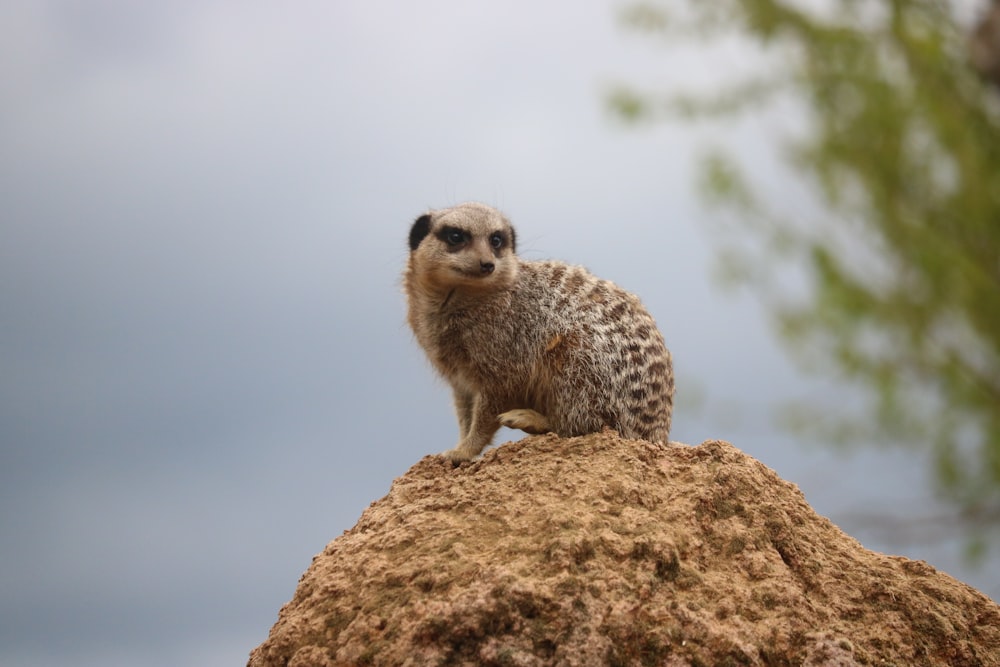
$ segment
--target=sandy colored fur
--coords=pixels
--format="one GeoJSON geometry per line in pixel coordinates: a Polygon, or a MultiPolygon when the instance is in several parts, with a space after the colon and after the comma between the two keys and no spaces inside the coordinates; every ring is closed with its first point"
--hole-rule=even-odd
{"type": "Polygon", "coordinates": [[[456,461],[476,457],[491,441],[501,423],[533,433],[551,431],[563,436],[583,435],[609,427],[628,437],[666,443],[670,426],[674,383],[670,355],[655,323],[637,297],[579,267],[556,261],[525,261],[515,254],[514,229],[500,212],[482,204],[470,203],[431,212],[418,219],[410,233],[411,250],[404,277],[410,327],[436,369],[452,386],[460,431],[458,446],[445,454],[456,461]],[[458,232],[462,243],[448,242],[458,232]]]}

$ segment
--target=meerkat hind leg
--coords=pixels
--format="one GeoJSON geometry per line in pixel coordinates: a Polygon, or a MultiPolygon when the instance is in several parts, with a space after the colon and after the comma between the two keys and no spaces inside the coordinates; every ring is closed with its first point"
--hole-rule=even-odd
{"type": "Polygon", "coordinates": [[[509,428],[520,430],[530,434],[541,434],[551,432],[551,426],[548,420],[545,416],[534,410],[528,409],[515,409],[500,414],[498,418],[501,424],[509,428]]]}

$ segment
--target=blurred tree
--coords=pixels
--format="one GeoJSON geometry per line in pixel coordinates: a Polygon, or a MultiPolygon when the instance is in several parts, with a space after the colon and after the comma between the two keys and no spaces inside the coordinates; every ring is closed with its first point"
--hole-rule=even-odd
{"type": "Polygon", "coordinates": [[[819,360],[872,393],[871,413],[847,418],[838,405],[796,412],[799,424],[845,440],[904,443],[931,452],[940,489],[968,522],[974,542],[983,527],[1000,525],[1000,98],[987,82],[1000,82],[1000,1],[969,39],[946,3],[935,0],[831,0],[825,3],[788,0],[692,0],[687,3],[631,5],[624,14],[629,25],[675,38],[691,36],[748,40],[761,69],[712,94],[657,96],[624,89],[612,94],[612,106],[627,119],[655,118],[664,112],[688,118],[737,114],[767,106],[798,109],[805,129],[783,136],[783,160],[822,203],[814,213],[787,212],[787,191],[780,197],[762,197],[763,187],[752,185],[738,159],[723,150],[713,149],[700,170],[710,200],[723,204],[743,235],[726,233],[722,257],[731,277],[763,287],[781,329],[803,361],[819,360]],[[807,294],[787,278],[804,274],[807,294]]]}

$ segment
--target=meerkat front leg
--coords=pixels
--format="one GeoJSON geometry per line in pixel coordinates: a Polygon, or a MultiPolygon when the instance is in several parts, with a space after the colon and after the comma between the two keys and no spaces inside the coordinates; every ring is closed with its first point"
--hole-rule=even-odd
{"type": "Polygon", "coordinates": [[[459,427],[459,435],[460,441],[464,440],[468,435],[472,424],[475,395],[469,392],[458,388],[454,389],[454,401],[459,427]]]}
{"type": "Polygon", "coordinates": [[[551,426],[547,418],[539,412],[529,409],[515,409],[503,413],[499,415],[498,419],[501,424],[509,428],[520,430],[530,434],[541,434],[551,432],[551,426]]]}
{"type": "Polygon", "coordinates": [[[495,401],[480,394],[473,397],[470,422],[467,431],[463,434],[458,446],[454,449],[444,452],[443,456],[453,461],[466,461],[475,458],[491,441],[499,427],[499,423],[496,418],[498,407],[495,401]]]}

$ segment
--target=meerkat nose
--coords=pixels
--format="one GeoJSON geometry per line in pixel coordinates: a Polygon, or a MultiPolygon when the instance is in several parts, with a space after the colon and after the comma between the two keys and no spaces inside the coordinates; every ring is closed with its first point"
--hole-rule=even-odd
{"type": "Polygon", "coordinates": [[[495,268],[495,264],[491,262],[481,262],[481,273],[485,275],[489,275],[493,272],[495,268]]]}

